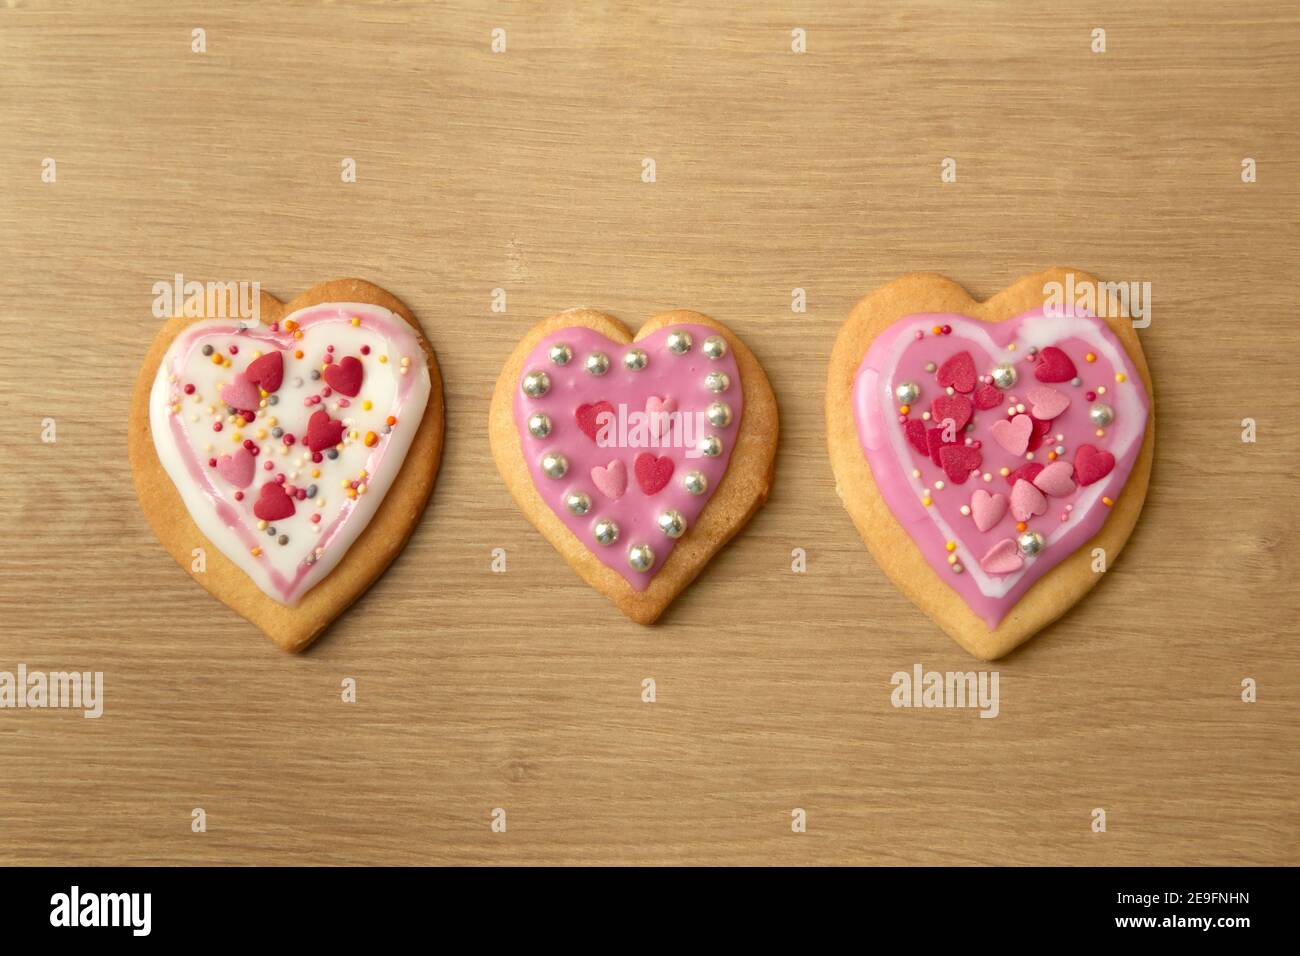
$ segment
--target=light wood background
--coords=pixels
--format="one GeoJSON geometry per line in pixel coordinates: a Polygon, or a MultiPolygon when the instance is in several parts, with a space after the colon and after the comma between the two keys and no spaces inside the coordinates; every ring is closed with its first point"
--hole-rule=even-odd
{"type": "Polygon", "coordinates": [[[853,13],[830,3],[501,4],[367,5],[42,4],[11,0],[0,14],[0,438],[5,480],[0,496],[0,668],[103,670],[106,714],[0,710],[0,863],[1300,863],[1297,546],[1300,13],[1289,3],[893,3],[853,13]],[[1142,334],[1159,393],[1159,452],[1143,522],[1106,581],[1061,622],[1001,663],[1001,717],[890,708],[893,671],[978,667],[900,596],[872,563],[834,494],[820,411],[827,353],[854,300],[907,270],[942,270],[981,296],[1053,263],[1153,285],[1153,325],[1142,334]],[[447,383],[448,439],[439,485],[405,555],[309,654],[288,657],[190,581],[155,541],[135,501],[125,451],[129,390],[154,332],[151,284],[179,272],[191,279],[255,279],[283,299],[325,278],[361,275],[410,304],[438,351],[447,383]],[[485,432],[490,387],[513,342],[540,317],[576,304],[599,306],[634,324],[669,307],[697,308],[730,324],[763,360],[782,406],[783,430],[775,490],[766,508],[652,629],[630,624],[578,579],[513,507],[490,461],[485,432]],[[958,182],[940,183],[942,158],[958,159],[958,182]],[[490,551],[507,549],[508,573],[490,573],[490,551]],[[507,53],[489,52],[492,28],[507,29],[507,53]],[[791,574],[791,549],[807,550],[808,573],[791,574]],[[508,833],[489,831],[494,807],[507,808],[508,833]],[[42,418],[57,419],[57,444],[40,442],[42,418]],[[1258,680],[1258,703],[1240,701],[1242,678],[1258,680]],[[357,679],[359,702],[339,701],[344,677],[357,679]],[[1245,416],[1258,420],[1258,444],[1240,441],[1245,416]],[[790,832],[794,807],[807,809],[808,833],[790,832]],[[340,182],[342,158],[357,160],[358,182],[340,182]],[[793,288],[807,289],[808,313],[791,313],[793,288]],[[1108,832],[1090,832],[1092,808],[1107,810],[1108,832]],[[807,30],[807,54],[789,51],[794,27],[807,30]],[[508,290],[507,314],[488,309],[496,287],[508,290]],[[190,833],[194,807],[207,811],[208,832],[190,833]],[[1090,52],[1092,28],[1106,29],[1107,52],[1090,52]],[[1258,183],[1242,183],[1244,157],[1258,161],[1258,183]],[[190,52],[193,28],[206,29],[207,53],[190,52]],[[656,159],[657,183],[641,182],[642,158],[656,159]],[[57,183],[40,181],[44,158],[57,160],[57,183]],[[657,681],[657,703],[640,702],[645,677],[657,681]]]}

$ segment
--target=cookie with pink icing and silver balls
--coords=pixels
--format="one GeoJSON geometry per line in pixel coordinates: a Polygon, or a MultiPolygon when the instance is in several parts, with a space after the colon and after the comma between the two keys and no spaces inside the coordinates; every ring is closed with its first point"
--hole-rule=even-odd
{"type": "Polygon", "coordinates": [[[490,408],[489,431],[494,460],[519,508],[587,583],[604,594],[635,622],[652,623],[717,551],[733,538],[766,497],[772,480],[779,423],[775,396],[758,359],[732,331],[706,315],[680,310],[648,320],[635,334],[615,318],[591,309],[565,311],[542,321],[525,335],[501,371],[490,408]]]}

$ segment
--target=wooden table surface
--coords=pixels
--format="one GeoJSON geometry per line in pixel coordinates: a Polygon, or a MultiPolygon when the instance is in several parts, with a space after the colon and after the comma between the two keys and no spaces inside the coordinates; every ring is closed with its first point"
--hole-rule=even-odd
{"type": "Polygon", "coordinates": [[[959,863],[1220,864],[1300,862],[1297,348],[1300,224],[1300,11],[1278,3],[890,4],[868,13],[818,1],[751,10],[717,0],[618,6],[497,4],[222,6],[177,2],[57,5],[11,0],[0,14],[0,298],[4,548],[0,550],[0,667],[104,672],[104,717],[55,710],[0,710],[0,863],[959,863]],[[981,296],[1054,263],[1152,285],[1152,323],[1142,334],[1160,400],[1158,455],[1143,521],[1107,579],[1065,619],[999,664],[1001,716],[890,707],[896,670],[980,668],[885,581],[834,495],[821,409],[826,360],[838,327],[860,295],[908,270],[941,270],[981,296]],[[438,352],[447,385],[448,445],[434,497],[403,556],[308,654],[288,657],[186,577],[158,545],[137,506],[125,453],[129,388],[156,329],[152,285],[177,273],[196,280],[255,280],[283,299],[325,278],[361,275],[409,303],[438,352]],[[764,361],[784,418],[775,489],[767,506],[653,628],[632,625],[580,581],[514,508],[487,452],[486,417],[492,382],[516,339],[539,318],[580,303],[638,322],[670,307],[696,308],[728,323],[764,361]],[[1242,702],[1242,679],[1258,681],[1258,702],[1242,702]],[[943,159],[957,160],[957,182],[940,182],[943,159]],[[807,573],[791,573],[794,548],[806,549],[807,573]],[[506,549],[507,573],[491,572],[494,548],[506,549]],[[806,30],[807,53],[791,52],[793,29],[806,30]],[[507,290],[507,312],[491,311],[493,289],[507,290]],[[358,701],[341,701],[343,679],[356,679],[358,701]],[[1257,443],[1241,441],[1245,417],[1257,421],[1257,443]],[[793,809],[807,811],[807,833],[792,832],[793,809]],[[791,311],[793,289],[806,290],[807,312],[791,311]]]}

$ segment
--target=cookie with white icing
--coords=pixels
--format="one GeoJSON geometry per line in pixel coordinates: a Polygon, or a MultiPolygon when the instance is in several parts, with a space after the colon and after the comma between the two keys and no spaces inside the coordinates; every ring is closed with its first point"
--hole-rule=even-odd
{"type": "Polygon", "coordinates": [[[409,310],[389,292],[354,278],[321,284],[286,304],[261,292],[258,321],[177,317],[166,321],[145,360],[133,397],[130,457],[141,505],[165,548],[211,593],[263,630],[281,648],[300,651],[374,582],[400,551],[429,498],[440,459],[443,429],[442,385],[436,358],[409,310]]]}
{"type": "Polygon", "coordinates": [[[542,321],[525,335],[505,364],[494,391],[489,422],[493,458],[521,510],[584,579],[638,623],[652,623],[764,502],[771,486],[779,428],[776,400],[761,365],[744,343],[721,323],[695,312],[680,310],[654,317],[633,336],[619,320],[594,310],[574,309],[542,321]]]}
{"type": "MultiPolygon", "coordinates": [[[[1055,303],[1048,290],[1067,286],[1067,270],[1056,269],[1022,279],[985,303],[976,301],[953,281],[934,274],[908,275],[860,300],[837,337],[829,370],[826,409],[829,449],[840,495],[877,563],[904,593],[970,653],[985,659],[999,658],[1063,614],[1104,576],[1095,567],[1100,548],[1109,567],[1135,527],[1145,496],[1154,450],[1154,403],[1150,377],[1136,331],[1126,315],[1099,317],[1075,303],[1055,303]]],[[[1097,287],[1094,277],[1075,271],[1069,287],[1097,287]]]]}

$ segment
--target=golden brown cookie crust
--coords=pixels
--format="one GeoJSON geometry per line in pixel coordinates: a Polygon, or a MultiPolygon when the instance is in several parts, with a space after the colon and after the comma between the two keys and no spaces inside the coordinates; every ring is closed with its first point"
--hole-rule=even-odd
{"type": "Polygon", "coordinates": [[[398,314],[411,326],[423,349],[430,376],[430,392],[425,411],[400,470],[379,508],[336,568],[306,594],[295,608],[275,602],[200,532],[157,455],[150,428],[149,397],[157,372],[168,347],[182,330],[201,319],[178,317],[167,320],[149,349],[136,382],[130,414],[129,449],[131,468],[142,508],[161,543],[183,569],[190,569],[192,548],[205,547],[206,572],[191,575],[213,595],[262,630],[278,646],[287,651],[301,651],[378,579],[404,546],[430,496],[440,462],[444,427],[443,389],[438,362],[420,326],[404,303],[383,289],[361,279],[342,279],[319,284],[285,304],[263,290],[260,299],[261,320],[272,323],[302,308],[327,302],[353,302],[377,305],[398,314]]]}
{"type": "Polygon", "coordinates": [[[519,508],[588,584],[605,595],[631,619],[641,624],[652,624],[710,560],[749,520],[767,498],[772,482],[780,421],[775,396],[762,367],[748,347],[724,325],[698,312],[677,309],[657,316],[642,325],[634,338],[623,322],[596,310],[576,309],[562,312],[537,324],[525,335],[508,358],[495,387],[489,415],[490,441],[495,462],[519,508]],[[578,326],[590,328],[620,344],[632,344],[668,325],[689,323],[707,326],[725,338],[739,369],[744,403],[738,435],[725,475],[700,515],[644,591],[636,591],[622,576],[602,563],[552,511],[534,487],[523,454],[513,412],[513,395],[528,355],[541,340],[556,330],[578,326]]]}
{"type": "Polygon", "coordinates": [[[896,279],[857,302],[836,340],[829,365],[826,404],[827,439],[838,493],[875,560],[896,586],[969,653],[988,661],[1003,656],[1065,613],[1105,575],[1091,571],[1092,549],[1104,548],[1109,568],[1119,554],[1135,526],[1146,495],[1153,460],[1155,436],[1155,397],[1150,375],[1136,331],[1126,316],[1104,318],[1139,371],[1151,404],[1142,448],[1124,489],[1098,534],[1037,581],[992,631],[927,562],[880,495],[859,441],[852,400],[855,375],[872,340],[898,319],[922,312],[953,312],[994,323],[1019,315],[1045,304],[1044,286],[1051,281],[1063,283],[1072,271],[1076,285],[1098,281],[1086,272],[1059,267],[1022,278],[985,302],[974,300],[959,284],[937,273],[915,273],[896,279]]]}

